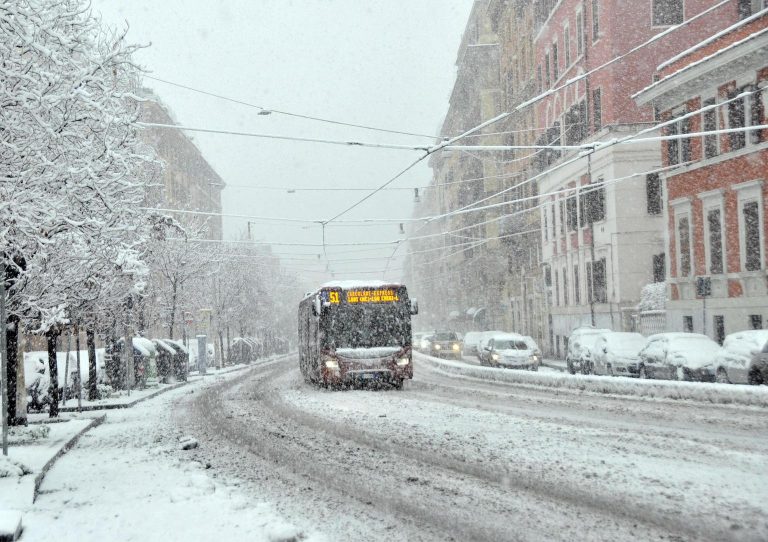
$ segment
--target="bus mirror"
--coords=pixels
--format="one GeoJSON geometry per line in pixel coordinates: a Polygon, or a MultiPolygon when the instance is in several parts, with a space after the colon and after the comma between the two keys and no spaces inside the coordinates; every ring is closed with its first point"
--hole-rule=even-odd
{"type": "Polygon", "coordinates": [[[320,316],[322,312],[322,301],[319,295],[314,297],[312,306],[313,308],[313,312],[315,316],[320,316]]]}
{"type": "Polygon", "coordinates": [[[410,303],[410,311],[411,315],[417,315],[419,311],[417,299],[412,299],[410,303]]]}

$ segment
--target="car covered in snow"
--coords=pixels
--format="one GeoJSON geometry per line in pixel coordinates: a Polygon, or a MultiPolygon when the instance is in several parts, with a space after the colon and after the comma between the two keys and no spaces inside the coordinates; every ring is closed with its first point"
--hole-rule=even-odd
{"type": "Polygon", "coordinates": [[[420,332],[414,332],[412,335],[412,348],[419,351],[426,352],[429,347],[429,337],[431,336],[431,332],[426,332],[422,331],[420,332]]]}
{"type": "Polygon", "coordinates": [[[586,368],[590,366],[591,362],[592,350],[598,338],[603,334],[612,330],[601,328],[597,328],[590,326],[583,326],[574,329],[569,337],[566,355],[566,363],[567,369],[570,374],[574,374],[578,371],[587,374],[586,368]]]}
{"type": "Polygon", "coordinates": [[[483,332],[476,331],[472,331],[466,333],[463,340],[462,355],[467,356],[478,356],[478,345],[482,336],[483,332]]]}
{"type": "Polygon", "coordinates": [[[646,378],[680,380],[713,381],[715,376],[714,365],[714,359],[721,347],[717,343],[705,335],[694,333],[671,332],[652,335],[648,338],[647,343],[639,353],[640,357],[638,372],[640,378],[646,378]]]}
{"type": "Polygon", "coordinates": [[[638,377],[639,353],[648,340],[640,333],[630,332],[606,332],[598,336],[592,350],[592,355],[586,369],[589,374],[608,375],[614,375],[638,377]]]}
{"type": "Polygon", "coordinates": [[[541,361],[541,355],[536,346],[529,343],[524,336],[516,334],[511,334],[507,333],[495,335],[489,339],[484,347],[483,359],[486,364],[492,366],[519,369],[537,370],[541,361]]]}
{"type": "Polygon", "coordinates": [[[488,342],[493,336],[506,333],[508,333],[500,330],[493,330],[481,332],[481,334],[477,344],[477,357],[480,362],[483,363],[483,355],[488,342]]]}
{"type": "Polygon", "coordinates": [[[429,337],[429,354],[436,357],[452,357],[457,359],[461,359],[461,342],[456,332],[448,331],[436,331],[429,337]]]}
{"type": "Polygon", "coordinates": [[[726,337],[722,346],[715,356],[714,363],[715,378],[718,382],[729,383],[751,384],[756,385],[765,383],[768,379],[768,330],[748,330],[730,334],[726,337]]]}

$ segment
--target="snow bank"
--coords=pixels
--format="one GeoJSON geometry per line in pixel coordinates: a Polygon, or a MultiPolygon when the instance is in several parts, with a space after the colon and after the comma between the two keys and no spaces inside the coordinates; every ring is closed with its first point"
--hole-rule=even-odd
{"type": "MultiPolygon", "coordinates": [[[[24,367],[25,381],[26,385],[33,381],[36,374],[37,364],[38,360],[41,360],[45,366],[45,374],[49,376],[48,359],[48,355],[46,351],[24,352],[24,367]]],[[[103,347],[96,349],[97,381],[102,382],[106,381],[106,375],[104,361],[104,357],[105,351],[103,347]]],[[[66,352],[57,352],[57,362],[59,386],[64,386],[64,376],[67,365],[67,356],[66,352]]],[[[83,382],[87,381],[89,373],[89,360],[87,350],[80,350],[80,365],[83,382]]],[[[66,382],[71,383],[74,375],[77,371],[76,352],[72,350],[69,354],[69,375],[66,382]]]]}
{"type": "Polygon", "coordinates": [[[687,400],[718,404],[732,404],[768,407],[768,386],[756,386],[656,380],[644,380],[621,377],[572,375],[559,373],[542,373],[474,366],[463,363],[440,359],[416,353],[416,359],[427,363],[441,372],[446,374],[492,381],[513,383],[540,387],[568,389],[596,393],[664,399],[687,400]]]}

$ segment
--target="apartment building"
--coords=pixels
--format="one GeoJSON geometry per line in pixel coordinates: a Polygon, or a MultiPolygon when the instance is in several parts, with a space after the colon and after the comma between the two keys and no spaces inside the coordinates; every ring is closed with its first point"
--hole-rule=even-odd
{"type": "Polygon", "coordinates": [[[635,103],[632,95],[651,83],[656,65],[713,33],[722,20],[736,18],[736,7],[726,6],[696,19],[696,24],[684,25],[648,45],[642,45],[652,37],[705,11],[716,3],[692,0],[646,0],[632,3],[615,0],[541,0],[534,5],[537,28],[535,37],[536,89],[545,95],[534,104],[540,145],[553,146],[535,155],[534,166],[539,172],[542,270],[550,296],[551,330],[554,355],[564,355],[567,339],[574,327],[587,324],[619,330],[631,329],[641,290],[647,284],[665,279],[664,220],[660,184],[662,158],[658,143],[649,141],[588,147],[592,144],[625,138],[637,138],[656,124],[656,115],[651,105],[635,103]]]}
{"type": "Polygon", "coordinates": [[[768,130],[748,127],[768,125],[768,15],[758,10],[766,8],[766,2],[739,2],[737,22],[724,21],[719,32],[664,62],[658,68],[657,81],[635,95],[639,104],[652,104],[668,124],[664,133],[677,138],[660,142],[664,165],[680,166],[664,175],[666,251],[670,263],[667,274],[668,289],[667,326],[672,330],[703,332],[721,343],[727,333],[747,329],[764,329],[768,320],[767,228],[765,214],[768,197],[768,130]],[[679,137],[689,133],[705,133],[691,138],[679,137]]]}

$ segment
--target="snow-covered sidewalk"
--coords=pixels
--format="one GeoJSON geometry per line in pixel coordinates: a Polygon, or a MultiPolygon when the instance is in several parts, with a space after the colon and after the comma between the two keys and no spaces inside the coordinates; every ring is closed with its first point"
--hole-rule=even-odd
{"type": "Polygon", "coordinates": [[[44,540],[54,535],[60,541],[151,540],[180,540],[233,539],[276,541],[307,540],[300,531],[275,513],[270,505],[214,479],[206,465],[192,460],[184,449],[197,444],[175,429],[171,417],[174,401],[185,394],[198,393],[205,387],[243,373],[239,372],[221,372],[213,377],[192,379],[188,385],[136,405],[132,408],[110,411],[104,423],[84,435],[73,449],[59,460],[46,477],[40,488],[38,499],[25,515],[25,530],[22,540],[44,540]]]}

